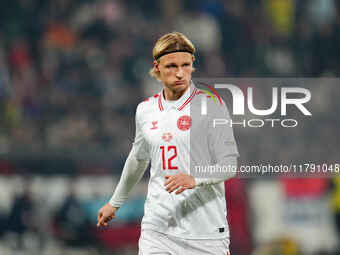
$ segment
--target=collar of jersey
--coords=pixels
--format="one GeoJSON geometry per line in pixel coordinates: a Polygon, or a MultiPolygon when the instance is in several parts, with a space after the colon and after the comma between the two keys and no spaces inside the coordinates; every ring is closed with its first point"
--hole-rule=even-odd
{"type": "Polygon", "coordinates": [[[184,109],[194,97],[198,91],[193,82],[191,82],[190,86],[186,91],[180,98],[180,99],[175,102],[177,103],[172,104],[168,104],[163,95],[163,88],[161,91],[158,97],[158,106],[161,112],[162,111],[173,107],[174,108],[180,111],[184,109]]]}

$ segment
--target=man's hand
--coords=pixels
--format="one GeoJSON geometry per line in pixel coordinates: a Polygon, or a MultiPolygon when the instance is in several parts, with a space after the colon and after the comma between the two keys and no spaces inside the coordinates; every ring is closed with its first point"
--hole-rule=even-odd
{"type": "Polygon", "coordinates": [[[107,226],[109,221],[111,221],[114,217],[115,219],[115,214],[119,207],[114,207],[108,203],[107,203],[99,210],[97,218],[97,227],[103,226],[107,226]]]}
{"type": "Polygon", "coordinates": [[[170,193],[178,189],[175,194],[179,194],[183,192],[183,191],[187,189],[191,189],[195,187],[196,185],[194,177],[190,175],[183,173],[178,173],[180,174],[173,175],[169,175],[165,176],[166,181],[165,181],[164,185],[165,185],[167,191],[170,193]]]}

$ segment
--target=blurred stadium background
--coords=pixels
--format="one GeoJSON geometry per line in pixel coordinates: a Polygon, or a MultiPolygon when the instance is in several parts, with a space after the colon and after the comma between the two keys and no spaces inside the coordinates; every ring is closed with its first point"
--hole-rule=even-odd
{"type": "MultiPolygon", "coordinates": [[[[25,254],[57,255],[136,254],[140,220],[143,214],[144,197],[147,186],[147,177],[135,188],[128,203],[119,210],[118,217],[106,230],[95,228],[97,210],[108,200],[118,180],[134,135],[134,114],[137,103],[159,90],[160,84],[150,78],[147,73],[152,64],[152,47],[159,36],[170,31],[179,31],[191,38],[198,50],[195,77],[271,77],[282,76],[305,77],[335,77],[340,74],[340,3],[335,0],[212,0],[208,1],[196,0],[141,0],[137,1],[101,0],[13,0],[0,3],[0,255],[25,254]]],[[[272,179],[235,179],[226,183],[232,247],[232,255],[266,255],[339,254],[340,208],[340,179],[272,179]]],[[[283,142],[276,146],[266,146],[266,139],[257,144],[252,134],[235,128],[235,132],[241,153],[241,160],[264,158],[274,152],[278,155],[287,155],[288,145],[283,142]]],[[[330,148],[320,148],[315,152],[322,160],[335,153],[339,142],[339,117],[321,127],[309,126],[320,134],[311,138],[309,133],[300,134],[301,141],[313,140],[316,145],[326,137],[330,137],[334,143],[330,148]]],[[[338,94],[330,106],[328,96],[334,93],[329,87],[317,88],[320,108],[325,113],[331,111],[336,114],[340,111],[338,94]]],[[[305,156],[304,146],[291,152],[297,158],[305,156]]]]}

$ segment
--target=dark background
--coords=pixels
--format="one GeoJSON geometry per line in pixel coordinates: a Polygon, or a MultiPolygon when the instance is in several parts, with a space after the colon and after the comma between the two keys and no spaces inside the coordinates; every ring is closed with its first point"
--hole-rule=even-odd
{"type": "MultiPolygon", "coordinates": [[[[96,212],[111,196],[134,137],[134,116],[136,105],[159,90],[161,85],[147,75],[152,65],[152,47],[161,35],[174,31],[184,32],[197,47],[194,77],[337,77],[340,72],[340,13],[339,2],[334,0],[252,0],[172,1],[64,0],[53,1],[33,0],[1,1],[0,8],[0,246],[0,254],[136,254],[140,218],[143,214],[144,196],[148,179],[143,180],[135,189],[128,203],[120,209],[118,219],[105,231],[95,229],[96,212]]],[[[288,179],[276,178],[271,180],[253,179],[235,179],[226,184],[232,236],[231,254],[336,254],[336,245],[339,241],[336,231],[340,224],[340,179],[288,179]]],[[[235,133],[241,154],[241,162],[271,158],[273,154],[295,159],[304,158],[310,142],[322,144],[315,154],[319,161],[325,159],[323,155],[335,158],[339,121],[337,114],[340,108],[332,86],[320,85],[313,87],[312,97],[318,100],[313,112],[318,113],[307,128],[296,136],[294,150],[290,150],[284,135],[276,140],[259,140],[254,130],[236,128],[235,133]],[[334,143],[330,146],[322,145],[325,137],[334,143]]]]}

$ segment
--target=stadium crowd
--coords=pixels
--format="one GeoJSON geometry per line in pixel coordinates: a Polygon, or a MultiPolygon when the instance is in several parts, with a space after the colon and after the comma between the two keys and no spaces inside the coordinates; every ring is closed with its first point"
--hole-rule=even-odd
{"type": "MultiPolygon", "coordinates": [[[[330,0],[316,1],[264,1],[260,4],[256,1],[174,1],[170,4],[166,1],[132,1],[128,3],[121,1],[61,1],[17,0],[1,4],[0,27],[0,73],[1,119],[0,128],[1,152],[6,153],[28,151],[40,153],[56,150],[75,150],[104,151],[114,158],[121,159],[129,150],[134,112],[137,103],[161,87],[146,74],[152,64],[151,49],[156,37],[167,31],[179,30],[191,37],[198,49],[196,77],[263,77],[282,76],[305,77],[334,76],[339,74],[340,43],[338,2],[330,0]]],[[[324,96],[330,95],[325,87],[324,96]]]]}

